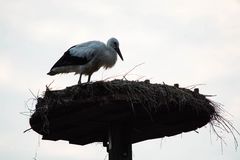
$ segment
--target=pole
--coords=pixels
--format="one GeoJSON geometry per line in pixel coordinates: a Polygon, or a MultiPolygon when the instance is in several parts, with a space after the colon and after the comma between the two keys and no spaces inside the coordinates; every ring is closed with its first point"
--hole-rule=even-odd
{"type": "Polygon", "coordinates": [[[132,148],[130,131],[130,127],[126,126],[128,125],[120,124],[111,124],[109,128],[108,143],[109,160],[132,160],[132,148]]]}

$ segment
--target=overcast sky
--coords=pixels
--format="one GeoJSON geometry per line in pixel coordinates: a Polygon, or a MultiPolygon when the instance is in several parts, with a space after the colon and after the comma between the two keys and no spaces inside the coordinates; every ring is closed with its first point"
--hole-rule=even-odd
{"type": "MultiPolygon", "coordinates": [[[[144,62],[144,64],[135,69],[132,73],[136,75],[128,75],[129,80],[139,79],[137,75],[146,76],[141,80],[150,79],[154,83],[164,83],[172,85],[177,82],[183,87],[199,84],[205,84],[198,86],[202,94],[218,95],[211,99],[224,105],[224,109],[228,111],[233,116],[225,115],[228,119],[232,121],[237,129],[240,130],[240,11],[240,0],[234,0],[123,0],[119,1],[107,0],[43,0],[39,1],[31,0],[0,0],[0,130],[0,160],[31,159],[37,154],[37,160],[63,160],[67,159],[72,160],[82,159],[89,160],[105,160],[107,153],[101,144],[92,144],[85,146],[71,145],[63,141],[56,142],[39,140],[39,136],[33,131],[23,134],[23,131],[29,127],[28,121],[29,117],[19,113],[27,111],[26,103],[32,96],[29,89],[36,95],[42,95],[46,85],[54,81],[51,88],[59,89],[76,84],[79,77],[72,74],[50,77],[46,75],[52,66],[62,55],[72,45],[91,40],[98,40],[106,42],[110,37],[117,37],[125,61],[118,61],[114,68],[106,71],[102,70],[92,75],[92,80],[95,81],[126,73],[136,65],[144,62]]],[[[211,160],[240,160],[240,150],[235,151],[233,139],[230,134],[223,134],[227,145],[223,144],[223,154],[221,150],[221,142],[210,130],[207,126],[195,132],[184,133],[173,137],[142,142],[133,145],[133,160],[150,160],[161,159],[174,160],[178,159],[211,160]]],[[[28,106],[34,105],[29,101],[28,106]]],[[[236,137],[240,142],[240,136],[236,137]]]]}

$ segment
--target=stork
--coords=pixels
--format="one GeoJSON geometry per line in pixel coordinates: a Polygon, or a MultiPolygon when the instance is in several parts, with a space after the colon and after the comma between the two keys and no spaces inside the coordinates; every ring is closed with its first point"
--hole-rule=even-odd
{"type": "Polygon", "coordinates": [[[67,50],[64,54],[53,66],[47,74],[51,76],[54,75],[62,73],[66,73],[75,72],[75,74],[80,74],[78,84],[81,84],[81,79],[83,74],[88,76],[88,81],[86,82],[90,82],[91,76],[94,72],[98,71],[101,67],[104,67],[105,69],[113,67],[117,60],[117,53],[123,62],[123,58],[121,52],[119,48],[119,43],[117,39],[115,38],[111,38],[107,41],[107,45],[102,42],[98,41],[91,41],[83,43],[73,46],[67,50]]]}

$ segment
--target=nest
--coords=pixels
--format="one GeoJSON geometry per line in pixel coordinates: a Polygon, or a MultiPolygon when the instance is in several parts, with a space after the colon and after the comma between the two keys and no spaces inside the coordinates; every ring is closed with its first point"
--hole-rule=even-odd
{"type": "MultiPolygon", "coordinates": [[[[130,143],[134,143],[150,139],[168,136],[173,136],[180,133],[195,130],[209,123],[220,127],[234,135],[232,129],[236,131],[234,127],[220,115],[221,109],[219,106],[212,102],[203,95],[199,94],[198,89],[192,90],[177,87],[179,85],[171,86],[164,84],[152,84],[148,81],[140,82],[132,81],[115,80],[106,82],[101,81],[90,84],[85,84],[68,87],[63,90],[50,91],[48,87],[43,98],[38,98],[35,111],[30,120],[30,124],[33,130],[42,135],[45,140],[66,140],[70,143],[83,145],[95,142],[106,142],[108,138],[108,130],[111,125],[127,126],[130,137],[130,143]]],[[[233,136],[235,141],[235,136],[233,136]]]]}

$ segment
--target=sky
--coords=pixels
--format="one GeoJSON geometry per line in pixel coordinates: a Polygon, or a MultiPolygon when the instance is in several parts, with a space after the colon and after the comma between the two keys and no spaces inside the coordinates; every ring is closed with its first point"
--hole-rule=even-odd
{"type": "MultiPolygon", "coordinates": [[[[119,41],[124,61],[118,60],[115,66],[108,70],[100,70],[91,77],[93,81],[103,80],[110,77],[119,78],[138,64],[145,63],[136,68],[126,77],[130,80],[149,79],[153,83],[165,83],[171,85],[178,82],[181,88],[196,85],[200,89],[200,93],[210,95],[216,95],[210,99],[221,104],[228,113],[223,115],[233,123],[236,129],[240,131],[240,44],[240,0],[146,0],[123,0],[119,1],[107,0],[67,0],[0,0],[0,114],[0,159],[9,160],[22,159],[26,160],[36,158],[40,160],[61,160],[65,159],[74,160],[80,159],[91,160],[103,160],[107,158],[106,149],[99,143],[95,143],[84,146],[72,145],[65,141],[51,141],[41,140],[41,136],[33,131],[22,133],[29,128],[29,108],[34,109],[34,96],[42,96],[46,85],[51,84],[52,89],[62,89],[77,83],[79,77],[72,74],[67,74],[52,77],[45,74],[67,49],[76,44],[91,40],[99,40],[105,42],[112,37],[116,37],[119,41]]],[[[235,149],[234,142],[231,134],[220,132],[226,143],[222,143],[207,125],[198,130],[199,134],[193,131],[174,136],[140,142],[133,145],[133,159],[138,160],[166,159],[171,160],[179,159],[212,160],[235,160],[240,159],[240,151],[235,149]]],[[[235,136],[240,144],[240,135],[235,136]]],[[[88,80],[84,76],[83,81],[88,80]]]]}

